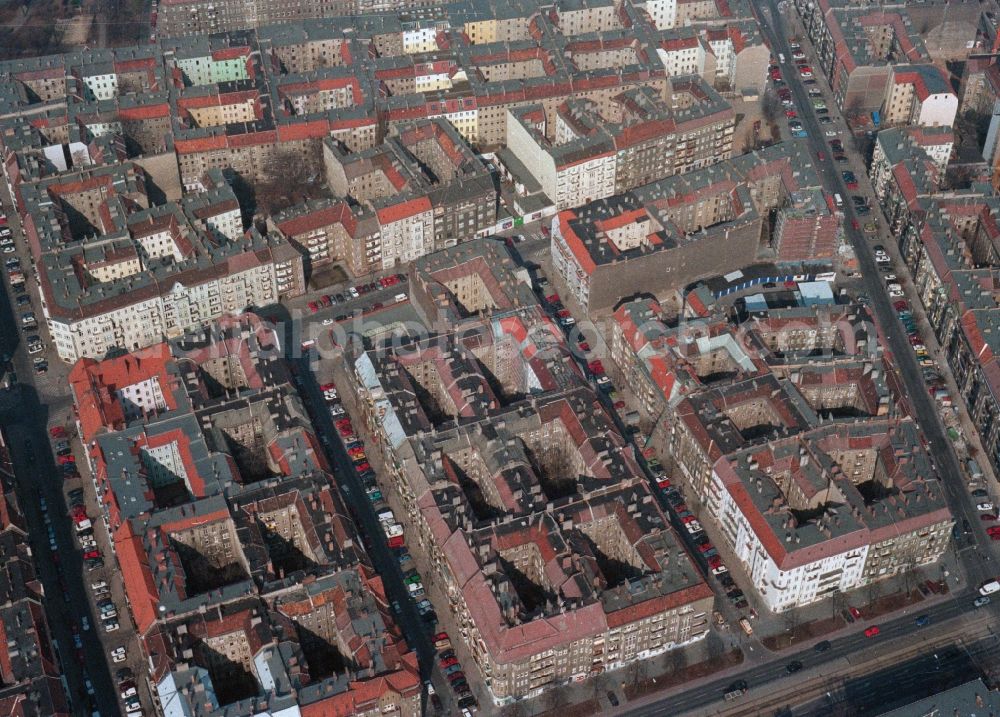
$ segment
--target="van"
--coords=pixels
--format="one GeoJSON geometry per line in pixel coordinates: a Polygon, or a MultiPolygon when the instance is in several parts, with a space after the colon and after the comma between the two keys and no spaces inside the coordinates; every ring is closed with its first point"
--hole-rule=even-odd
{"type": "Polygon", "coordinates": [[[399,303],[403,302],[407,300],[407,295],[404,293],[399,293],[401,294],[397,294],[394,298],[395,303],[399,303]]]}
{"type": "Polygon", "coordinates": [[[840,194],[835,192],[834,197],[835,204],[837,208],[842,208],[843,206],[843,200],[840,194]]]}
{"type": "Polygon", "coordinates": [[[1000,591],[1000,582],[994,579],[983,583],[979,588],[980,595],[986,596],[1000,591]]]}
{"type": "Polygon", "coordinates": [[[753,629],[748,619],[745,617],[740,619],[739,623],[744,632],[750,637],[753,633],[753,629]]]}

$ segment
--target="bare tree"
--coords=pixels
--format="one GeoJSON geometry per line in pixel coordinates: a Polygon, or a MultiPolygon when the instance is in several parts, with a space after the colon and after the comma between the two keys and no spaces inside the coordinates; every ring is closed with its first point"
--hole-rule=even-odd
{"type": "Polygon", "coordinates": [[[541,701],[543,706],[546,711],[553,712],[569,704],[570,701],[567,686],[559,684],[544,691],[541,697],[541,701]]]}
{"type": "Polygon", "coordinates": [[[502,708],[501,713],[502,717],[529,717],[530,712],[523,701],[517,701],[502,708]]]}
{"type": "Polygon", "coordinates": [[[761,115],[767,124],[772,124],[779,118],[779,113],[780,103],[776,94],[770,87],[761,95],[760,103],[761,115]]]}

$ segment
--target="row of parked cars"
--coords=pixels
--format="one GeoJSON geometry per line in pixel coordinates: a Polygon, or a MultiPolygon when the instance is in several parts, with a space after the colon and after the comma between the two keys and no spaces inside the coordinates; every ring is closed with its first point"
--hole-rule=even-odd
{"type": "Polygon", "coordinates": [[[383,277],[376,281],[350,287],[342,293],[322,295],[317,299],[308,303],[308,307],[312,313],[316,313],[320,310],[350,300],[377,290],[388,288],[405,282],[406,277],[402,273],[383,277]]]}
{"type": "MultiPolygon", "coordinates": [[[[408,596],[415,601],[415,606],[427,630],[434,631],[438,621],[432,602],[426,597],[426,590],[415,564],[406,546],[404,531],[378,486],[374,471],[369,464],[363,441],[357,434],[350,419],[338,401],[339,397],[334,383],[327,383],[320,387],[331,414],[340,440],[357,473],[368,499],[386,538],[387,544],[399,564],[408,596]]],[[[476,704],[464,675],[455,657],[446,633],[439,633],[434,637],[436,649],[445,650],[439,656],[443,673],[456,693],[465,715],[470,715],[469,708],[474,708],[476,704]]],[[[441,706],[440,698],[434,691],[433,686],[428,680],[427,685],[432,701],[438,710],[441,706]]],[[[393,608],[398,616],[401,612],[400,605],[394,601],[393,608]]]]}
{"type": "MultiPolygon", "coordinates": [[[[438,653],[438,663],[443,675],[458,698],[458,704],[462,711],[463,717],[470,717],[471,711],[477,704],[460,663],[455,653],[447,632],[438,632],[434,637],[434,646],[438,653]]],[[[434,700],[433,688],[428,681],[428,689],[434,700]]],[[[439,707],[439,703],[435,701],[435,706],[439,707]]]]}
{"type": "Polygon", "coordinates": [[[726,592],[726,596],[737,609],[744,609],[749,606],[744,593],[738,587],[723,562],[721,557],[705,533],[701,524],[687,506],[681,493],[664,474],[658,460],[654,458],[646,462],[649,468],[657,473],[657,486],[667,503],[671,512],[684,527],[713,576],[726,592]]]}

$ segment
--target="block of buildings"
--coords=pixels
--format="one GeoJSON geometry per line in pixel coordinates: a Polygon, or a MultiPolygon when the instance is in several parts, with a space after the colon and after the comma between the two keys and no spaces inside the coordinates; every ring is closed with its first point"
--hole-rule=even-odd
{"type": "Polygon", "coordinates": [[[605,198],[666,177],[691,171],[728,159],[731,155],[735,116],[730,105],[706,83],[697,76],[670,79],[670,102],[662,100],[650,87],[629,91],[613,99],[603,114],[593,102],[572,99],[557,108],[554,123],[550,124],[541,105],[532,105],[508,111],[506,148],[501,153],[501,163],[506,152],[512,154],[560,210],[598,199],[605,198]]]}
{"type": "Polygon", "coordinates": [[[228,318],[199,333],[108,360],[79,360],[70,375],[81,436],[85,441],[132,617],[148,662],[147,680],[167,713],[206,715],[358,715],[381,709],[415,717],[420,713],[420,679],[415,658],[393,621],[382,583],[371,565],[326,458],[280,353],[276,335],[251,313],[228,318]]]}
{"type": "Polygon", "coordinates": [[[113,349],[133,350],[202,326],[202,322],[254,305],[265,305],[305,291],[301,255],[278,237],[264,236],[254,229],[244,232],[238,199],[218,169],[205,176],[205,191],[179,202],[149,205],[150,177],[132,162],[83,170],[16,186],[28,246],[35,262],[47,322],[59,357],[69,362],[80,357],[102,357],[113,349]]]}
{"type": "Polygon", "coordinates": [[[440,316],[455,315],[458,321],[441,322],[449,332],[388,351],[362,352],[354,362],[365,418],[387,456],[386,488],[395,491],[404,505],[407,530],[427,558],[427,567],[450,596],[450,606],[477,668],[495,700],[503,703],[699,640],[707,630],[712,597],[645,485],[634,456],[574,367],[558,330],[530,299],[530,285],[506,261],[487,264],[485,258],[498,255],[476,242],[425,257],[413,269],[417,300],[440,316]]]}
{"type": "Polygon", "coordinates": [[[947,548],[952,521],[942,489],[894,381],[888,379],[874,327],[860,306],[831,305],[756,311],[738,325],[723,311],[709,308],[706,316],[671,326],[661,306],[651,299],[624,303],[616,313],[610,349],[621,381],[639,399],[637,408],[651,427],[650,446],[672,466],[672,478],[696,498],[734,552],[763,603],[772,611],[788,610],[935,562],[947,548]]]}
{"type": "Polygon", "coordinates": [[[551,222],[553,267],[571,295],[585,307],[595,309],[611,306],[622,297],[622,286],[633,292],[660,294],[682,287],[701,277],[713,276],[754,262],[762,237],[761,217],[794,195],[801,197],[799,217],[788,211],[784,249],[792,261],[802,256],[803,245],[818,247],[825,256],[833,252],[831,236],[819,236],[811,243],[794,236],[796,226],[811,223],[830,227],[829,210],[815,192],[820,187],[805,146],[793,141],[774,146],[762,152],[744,156],[680,176],[665,179],[558,214],[551,222]]]}
{"type": "Polygon", "coordinates": [[[820,0],[816,2],[797,0],[795,5],[818,56],[818,64],[829,81],[839,108],[850,116],[863,115],[882,108],[891,85],[893,66],[898,63],[922,64],[931,61],[927,50],[904,6],[898,5],[883,8],[844,5],[834,0],[820,0]]]}
{"type": "Polygon", "coordinates": [[[449,247],[492,229],[496,222],[497,193],[492,176],[450,123],[439,118],[393,127],[394,134],[379,146],[358,153],[345,153],[336,142],[328,141],[324,144],[324,165],[329,186],[334,193],[361,207],[360,214],[373,213],[378,225],[378,233],[373,237],[363,231],[360,236],[364,243],[354,243],[350,249],[358,274],[395,267],[442,248],[449,247]]]}

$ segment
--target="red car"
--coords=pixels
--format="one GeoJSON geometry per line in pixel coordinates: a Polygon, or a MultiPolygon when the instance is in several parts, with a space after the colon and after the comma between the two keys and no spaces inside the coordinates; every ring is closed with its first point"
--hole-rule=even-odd
{"type": "Polygon", "coordinates": [[[450,657],[450,658],[442,660],[439,663],[442,668],[446,668],[459,663],[456,657],[450,657]]]}
{"type": "Polygon", "coordinates": [[[613,404],[615,409],[619,411],[623,410],[626,406],[625,402],[623,400],[619,400],[613,404]]]}
{"type": "Polygon", "coordinates": [[[722,558],[716,555],[708,558],[708,564],[712,569],[716,569],[722,565],[722,558]]]}
{"type": "Polygon", "coordinates": [[[448,675],[449,682],[454,682],[459,679],[465,678],[464,672],[458,671],[448,675]]]}
{"type": "Polygon", "coordinates": [[[898,311],[905,311],[909,309],[909,304],[905,301],[901,300],[893,303],[893,308],[898,311]]]}
{"type": "Polygon", "coordinates": [[[562,309],[555,314],[559,318],[567,318],[570,316],[570,312],[566,309],[562,309]]]}
{"type": "Polygon", "coordinates": [[[819,161],[825,161],[826,157],[826,155],[824,151],[821,150],[817,152],[817,157],[819,161]]]}
{"type": "Polygon", "coordinates": [[[404,536],[396,536],[389,539],[387,543],[389,548],[398,548],[405,546],[404,536]]]}
{"type": "Polygon", "coordinates": [[[560,302],[560,297],[555,293],[545,297],[547,302],[553,304],[560,302]]]}
{"type": "Polygon", "coordinates": [[[996,535],[1000,535],[1000,526],[992,526],[987,527],[986,531],[990,536],[996,535]]]}
{"type": "Polygon", "coordinates": [[[328,307],[332,304],[329,296],[324,295],[319,298],[319,303],[324,307],[328,307]]]}
{"type": "Polygon", "coordinates": [[[320,386],[320,390],[323,391],[327,391],[335,388],[335,384],[332,382],[328,383],[327,383],[320,386]]]}
{"type": "Polygon", "coordinates": [[[371,466],[368,462],[364,462],[355,466],[358,473],[363,473],[369,470],[371,470],[371,466]]]}
{"type": "Polygon", "coordinates": [[[985,513],[980,515],[980,520],[989,522],[996,521],[998,517],[996,514],[985,513]]]}
{"type": "Polygon", "coordinates": [[[861,618],[861,614],[860,612],[857,608],[852,606],[853,607],[849,607],[849,611],[852,616],[856,619],[860,619],[861,618]]]}
{"type": "Polygon", "coordinates": [[[603,374],[604,370],[602,362],[599,360],[595,360],[588,362],[588,368],[591,373],[598,374],[603,374]]]}
{"type": "Polygon", "coordinates": [[[440,632],[434,635],[434,642],[437,642],[445,640],[449,640],[449,635],[445,632],[440,632]]]}
{"type": "Polygon", "coordinates": [[[696,521],[698,519],[694,516],[692,514],[681,519],[683,523],[688,524],[696,521]]]}
{"type": "Polygon", "coordinates": [[[50,428],[49,433],[50,437],[55,438],[63,438],[66,436],[66,432],[63,426],[56,425],[50,428]]]}
{"type": "Polygon", "coordinates": [[[797,113],[794,109],[790,109],[785,111],[785,114],[786,118],[791,119],[796,119],[797,117],[797,113]]]}
{"type": "Polygon", "coordinates": [[[591,347],[590,346],[586,341],[580,341],[579,345],[578,343],[580,349],[585,352],[589,352],[591,347]]]}
{"type": "Polygon", "coordinates": [[[71,454],[67,454],[69,455],[58,456],[56,461],[60,464],[64,464],[75,463],[75,457],[71,454]]]}
{"type": "Polygon", "coordinates": [[[873,638],[878,635],[879,635],[880,631],[879,627],[876,624],[867,628],[864,632],[865,636],[869,638],[873,638]]]}
{"type": "Polygon", "coordinates": [[[308,304],[308,307],[312,313],[317,313],[320,307],[318,303],[314,301],[310,301],[308,304]]]}
{"type": "Polygon", "coordinates": [[[100,551],[96,550],[91,550],[83,553],[83,558],[86,560],[96,559],[101,557],[100,551]]]}
{"type": "Polygon", "coordinates": [[[860,225],[857,219],[852,219],[852,227],[855,231],[860,230],[860,225]]]}
{"type": "Polygon", "coordinates": [[[699,547],[699,551],[703,553],[707,552],[713,548],[712,544],[709,542],[707,542],[703,544],[698,546],[699,547]]]}
{"type": "Polygon", "coordinates": [[[360,456],[364,456],[366,451],[361,447],[356,447],[348,450],[348,455],[352,457],[360,456]]]}
{"type": "Polygon", "coordinates": [[[671,481],[665,478],[657,481],[658,488],[665,490],[671,487],[671,481]]]}

